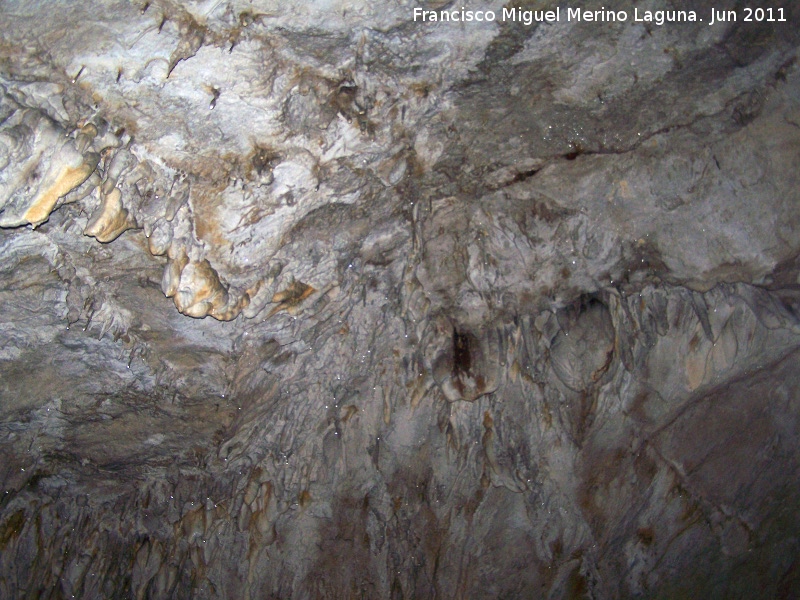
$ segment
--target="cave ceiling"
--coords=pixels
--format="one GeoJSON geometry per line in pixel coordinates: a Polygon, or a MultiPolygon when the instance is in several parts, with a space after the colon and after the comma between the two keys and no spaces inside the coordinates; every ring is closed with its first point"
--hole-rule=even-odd
{"type": "Polygon", "coordinates": [[[294,3],[264,0],[27,2],[0,5],[0,598],[792,598],[800,587],[800,96],[798,4],[777,0],[765,19],[746,21],[746,3],[730,3],[735,20],[708,1],[615,2],[613,21],[602,3],[318,0],[294,3]],[[459,10],[495,13],[495,21],[431,22],[413,18],[416,10],[459,10]],[[558,23],[501,20],[511,10],[560,11],[558,23]],[[694,23],[633,19],[657,10],[699,17],[694,23]],[[595,21],[566,18],[575,9],[594,11],[595,21]]]}

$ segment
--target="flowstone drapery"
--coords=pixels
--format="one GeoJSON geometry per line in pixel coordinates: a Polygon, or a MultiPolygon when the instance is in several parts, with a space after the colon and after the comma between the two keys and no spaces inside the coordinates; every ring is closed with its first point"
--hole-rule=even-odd
{"type": "MultiPolygon", "coordinates": [[[[4,598],[789,598],[800,585],[798,549],[800,370],[800,79],[796,6],[785,1],[772,6],[786,21],[710,19],[710,3],[692,7],[703,21],[635,21],[632,14],[685,7],[621,2],[626,21],[561,19],[451,22],[414,19],[414,11],[461,10],[446,3],[151,2],[5,2],[0,9],[0,451],[0,595],[4,598]]],[[[556,11],[556,4],[465,3],[464,11],[556,11]]],[[[572,9],[606,11],[590,1],[572,9]]]]}

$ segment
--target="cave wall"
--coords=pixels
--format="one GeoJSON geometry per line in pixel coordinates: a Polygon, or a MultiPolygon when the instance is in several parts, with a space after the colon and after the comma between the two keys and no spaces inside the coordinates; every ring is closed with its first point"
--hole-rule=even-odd
{"type": "MultiPolygon", "coordinates": [[[[791,598],[800,584],[799,548],[800,390],[800,78],[796,3],[778,1],[785,23],[738,20],[708,25],[710,2],[695,2],[699,22],[415,23],[412,8],[453,8],[440,2],[382,4],[359,2],[109,2],[5,2],[0,9],[0,424],[0,597],[12,598],[791,598]]],[[[618,10],[660,10],[656,2],[619,2],[618,10]]],[[[466,9],[503,11],[503,4],[466,2],[466,9]]],[[[523,8],[549,11],[557,3],[525,2],[523,8]]],[[[599,11],[599,2],[571,4],[599,11]]]]}

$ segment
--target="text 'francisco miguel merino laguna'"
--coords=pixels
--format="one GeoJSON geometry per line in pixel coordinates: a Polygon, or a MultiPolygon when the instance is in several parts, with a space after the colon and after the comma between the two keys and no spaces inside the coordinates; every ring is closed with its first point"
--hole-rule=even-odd
{"type": "MultiPolygon", "coordinates": [[[[560,7],[550,10],[533,10],[504,7],[501,12],[490,10],[468,10],[461,6],[461,10],[426,10],[414,7],[413,20],[427,22],[517,22],[529,26],[534,23],[540,22],[554,23],[563,21],[600,22],[620,22],[631,21],[662,25],[666,23],[703,21],[695,11],[675,10],[642,10],[635,8],[631,20],[627,10],[609,10],[602,7],[598,10],[588,10],[580,8],[567,8],[562,11],[560,7]]],[[[712,7],[708,24],[713,25],[718,22],[734,22],[740,20],[744,22],[786,22],[784,8],[742,8],[738,10],[719,10],[712,7]]]]}

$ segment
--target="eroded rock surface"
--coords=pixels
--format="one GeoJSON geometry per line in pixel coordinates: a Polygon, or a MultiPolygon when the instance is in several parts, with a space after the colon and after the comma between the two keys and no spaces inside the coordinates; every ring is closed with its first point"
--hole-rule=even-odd
{"type": "MultiPolygon", "coordinates": [[[[800,376],[800,74],[797,6],[778,1],[785,22],[707,22],[711,3],[692,6],[706,23],[425,23],[413,21],[413,3],[151,2],[5,2],[0,9],[0,397],[0,598],[790,598],[800,586],[800,376]]],[[[466,3],[465,8],[502,11],[502,3],[466,3]]],[[[666,8],[637,1],[639,11],[666,8]]]]}

